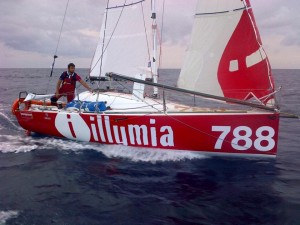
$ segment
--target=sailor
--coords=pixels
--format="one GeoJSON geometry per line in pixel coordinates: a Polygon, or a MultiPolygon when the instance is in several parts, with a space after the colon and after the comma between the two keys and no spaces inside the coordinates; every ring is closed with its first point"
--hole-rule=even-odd
{"type": "Polygon", "coordinates": [[[83,86],[91,92],[94,91],[89,87],[87,83],[82,80],[80,76],[76,73],[75,72],[75,66],[73,63],[69,63],[71,64],[68,64],[68,70],[63,72],[60,77],[57,83],[55,95],[51,97],[51,101],[52,105],[56,105],[58,99],[62,97],[62,96],[66,96],[67,98],[67,102],[68,102],[72,101],[75,97],[75,93],[74,95],[76,85],[76,81],[80,82],[83,86]]]}

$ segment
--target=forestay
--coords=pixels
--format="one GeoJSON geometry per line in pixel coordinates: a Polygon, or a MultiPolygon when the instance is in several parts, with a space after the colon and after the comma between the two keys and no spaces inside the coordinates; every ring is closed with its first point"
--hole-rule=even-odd
{"type": "Polygon", "coordinates": [[[271,75],[271,71],[267,57],[262,47],[262,43],[256,25],[251,7],[249,1],[233,0],[199,0],[196,11],[190,45],[187,51],[186,57],[178,81],[178,87],[220,96],[238,99],[248,99],[254,96],[260,98],[274,92],[274,87],[271,75]]]}

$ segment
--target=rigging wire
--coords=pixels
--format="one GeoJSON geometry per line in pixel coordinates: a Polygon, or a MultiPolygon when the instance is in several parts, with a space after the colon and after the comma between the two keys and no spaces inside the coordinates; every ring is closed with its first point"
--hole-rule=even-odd
{"type": "Polygon", "coordinates": [[[53,57],[53,61],[51,69],[50,76],[48,81],[46,93],[48,92],[50,80],[52,79],[53,70],[55,65],[55,59],[58,58],[57,53],[61,37],[66,16],[69,3],[69,0],[67,0],[67,4],[66,5],[64,14],[60,30],[58,39],[54,55],[53,57]]]}
{"type": "Polygon", "coordinates": [[[55,55],[57,54],[57,52],[60,41],[61,36],[64,24],[64,23],[66,16],[67,11],[69,3],[69,0],[68,0],[66,6],[63,19],[60,31],[58,40],[55,52],[54,56],[55,55]]]}
{"type": "MultiPolygon", "coordinates": [[[[95,64],[93,68],[91,68],[90,73],[91,73],[94,68],[95,68],[99,61],[100,59],[100,71],[99,78],[101,75],[102,68],[103,56],[113,36],[119,22],[122,14],[123,14],[124,9],[126,5],[127,0],[125,0],[123,6],[116,24],[111,35],[104,49],[105,39],[106,32],[107,18],[109,7],[109,0],[107,0],[106,15],[105,20],[105,24],[103,37],[102,48],[102,52],[100,57],[95,64]]],[[[98,90],[97,93],[96,101],[98,104],[99,98],[99,96],[100,94],[98,90]]],[[[98,88],[99,90],[100,88],[100,82],[99,80],[97,84],[98,88]]]]}
{"type": "MultiPolygon", "coordinates": [[[[100,72],[99,76],[101,76],[102,70],[103,59],[104,49],[105,42],[106,30],[107,23],[108,13],[109,0],[107,0],[106,11],[104,25],[104,30],[102,44],[102,51],[100,59],[101,59],[100,64],[100,72]]],[[[100,94],[98,90],[97,92],[96,103],[96,108],[98,107],[99,95],[100,94]]],[[[98,89],[100,89],[100,81],[98,81],[97,84],[98,89]]],[[[97,109],[96,111],[98,111],[97,109]]]]}
{"type": "MultiPolygon", "coordinates": [[[[102,72],[103,58],[103,56],[102,58],[104,51],[105,40],[106,32],[107,22],[108,12],[109,0],[107,0],[106,11],[105,17],[104,30],[103,38],[102,43],[102,51],[101,55],[100,68],[100,76],[102,72]]],[[[97,83],[98,89],[100,86],[100,81],[98,81],[98,85],[97,83]]],[[[97,97],[98,99],[98,96],[97,97]]]]}
{"type": "Polygon", "coordinates": [[[96,61],[95,65],[91,68],[90,73],[94,70],[100,60],[102,60],[103,56],[107,49],[114,34],[119,22],[122,15],[125,7],[126,5],[127,0],[125,0],[123,7],[122,5],[122,9],[121,11],[118,19],[116,23],[112,33],[111,34],[109,39],[105,47],[103,52],[97,61],[96,61]]]}

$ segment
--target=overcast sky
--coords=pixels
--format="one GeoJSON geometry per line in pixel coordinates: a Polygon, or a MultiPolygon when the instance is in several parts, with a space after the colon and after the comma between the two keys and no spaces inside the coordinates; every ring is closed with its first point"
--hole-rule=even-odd
{"type": "MultiPolygon", "coordinates": [[[[0,0],[0,68],[47,68],[51,66],[67,1],[67,0],[0,0]]],[[[262,39],[265,48],[270,60],[272,68],[295,69],[300,69],[300,0],[251,0],[257,23],[262,39]]],[[[97,43],[106,0],[70,0],[62,34],[57,54],[59,57],[56,64],[57,68],[65,67],[68,62],[74,62],[78,68],[89,68],[97,43]]],[[[164,55],[162,67],[169,68],[179,68],[188,42],[193,20],[195,9],[196,0],[166,0],[164,33],[163,34],[164,42],[163,47],[164,55]]]]}

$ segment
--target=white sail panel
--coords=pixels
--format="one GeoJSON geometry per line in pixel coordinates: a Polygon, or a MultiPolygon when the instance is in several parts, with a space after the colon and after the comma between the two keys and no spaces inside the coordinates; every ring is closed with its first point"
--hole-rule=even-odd
{"type": "Polygon", "coordinates": [[[144,1],[131,1],[127,0],[119,1],[114,0],[110,1],[110,5],[107,10],[107,20],[104,15],[101,31],[100,38],[91,66],[90,76],[93,77],[105,76],[106,72],[114,72],[133,77],[137,74],[144,73],[148,66],[149,58],[148,46],[150,46],[149,41],[151,37],[151,26],[149,26],[151,14],[151,7],[144,1]],[[147,32],[145,32],[145,25],[147,26],[147,32]],[[103,52],[103,58],[101,57],[103,52]],[[104,30],[105,32],[105,38],[104,35],[104,30]]]}
{"type": "Polygon", "coordinates": [[[188,48],[185,59],[178,81],[178,87],[201,92],[223,96],[223,93],[219,84],[217,76],[218,67],[221,57],[228,42],[241,17],[242,11],[240,10],[228,13],[216,13],[219,12],[232,11],[232,9],[243,8],[243,1],[201,0],[198,1],[190,45],[188,48]]]}
{"type": "Polygon", "coordinates": [[[262,97],[273,92],[273,87],[269,64],[268,60],[262,48],[259,34],[257,30],[249,0],[244,1],[238,0],[199,0],[195,17],[191,40],[181,72],[177,83],[178,87],[207,93],[222,96],[240,99],[245,99],[249,97],[251,93],[258,97],[262,97]]]}

